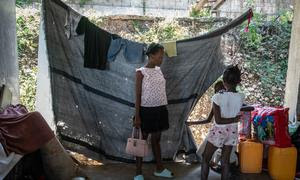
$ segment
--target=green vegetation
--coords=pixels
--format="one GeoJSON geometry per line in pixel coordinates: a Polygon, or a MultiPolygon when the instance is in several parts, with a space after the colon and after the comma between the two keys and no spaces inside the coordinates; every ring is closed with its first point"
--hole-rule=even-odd
{"type": "Polygon", "coordinates": [[[169,41],[187,38],[189,35],[188,30],[183,27],[179,25],[176,21],[168,22],[163,22],[165,21],[159,22],[155,22],[150,28],[146,30],[142,30],[142,28],[140,28],[139,24],[133,21],[133,26],[136,32],[135,36],[134,37],[136,41],[149,43],[152,42],[158,42],[169,41]]]}
{"type": "MultiPolygon", "coordinates": [[[[243,54],[245,62],[244,66],[246,70],[247,70],[258,77],[261,83],[261,89],[264,97],[268,97],[270,99],[274,99],[279,102],[283,102],[283,95],[274,94],[274,92],[284,90],[286,76],[287,70],[288,58],[288,54],[291,31],[292,11],[282,11],[279,15],[272,18],[268,21],[267,17],[260,14],[254,14],[254,17],[249,27],[249,32],[244,32],[244,29],[241,30],[241,53],[243,54]]],[[[277,105],[281,105],[276,103],[275,103],[277,105]]]]}
{"type": "Polygon", "coordinates": [[[194,7],[192,7],[190,11],[190,17],[196,18],[205,17],[211,17],[211,14],[210,9],[206,8],[199,10],[194,7]]]}
{"type": "Polygon", "coordinates": [[[88,2],[92,0],[80,0],[79,3],[80,6],[82,6],[86,4],[88,2]]]}
{"type": "Polygon", "coordinates": [[[35,0],[16,0],[16,6],[20,7],[31,4],[34,2],[38,1],[37,0],[33,1],[35,0]]]}
{"type": "Polygon", "coordinates": [[[18,47],[19,65],[19,70],[20,92],[20,97],[21,103],[25,105],[32,112],[35,108],[36,83],[37,65],[37,58],[38,44],[39,22],[39,18],[36,13],[35,17],[34,15],[23,16],[18,16],[16,21],[17,23],[17,43],[18,47]]]}

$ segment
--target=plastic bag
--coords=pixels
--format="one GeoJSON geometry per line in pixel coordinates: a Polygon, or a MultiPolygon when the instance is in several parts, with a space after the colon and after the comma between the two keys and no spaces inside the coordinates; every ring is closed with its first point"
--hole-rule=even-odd
{"type": "Polygon", "coordinates": [[[251,136],[251,112],[245,111],[247,112],[241,112],[241,118],[239,124],[239,139],[249,139],[251,136]]]}

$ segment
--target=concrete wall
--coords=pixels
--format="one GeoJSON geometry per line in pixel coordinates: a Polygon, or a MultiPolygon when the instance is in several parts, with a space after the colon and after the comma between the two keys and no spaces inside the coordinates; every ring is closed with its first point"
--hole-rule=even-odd
{"type": "MultiPolygon", "coordinates": [[[[254,10],[257,12],[263,13],[269,15],[273,15],[282,10],[289,7],[292,3],[292,0],[254,0],[254,10]]],[[[246,1],[242,0],[226,0],[223,5],[219,8],[221,17],[228,17],[233,18],[238,16],[247,9],[247,6],[246,1]]]]}
{"type": "Polygon", "coordinates": [[[289,53],[288,68],[286,85],[285,102],[285,106],[289,107],[290,109],[290,113],[289,111],[290,116],[289,119],[292,120],[294,119],[295,115],[300,115],[300,61],[300,50],[299,52],[300,46],[300,1],[298,0],[295,3],[294,17],[292,27],[292,31],[290,45],[289,53]]]}
{"type": "Polygon", "coordinates": [[[17,52],[16,47],[16,21],[15,0],[0,0],[0,23],[1,21],[0,30],[0,84],[6,84],[12,92],[13,96],[12,103],[16,104],[19,100],[19,95],[18,72],[17,52]]]}
{"type": "Polygon", "coordinates": [[[141,15],[154,16],[158,16],[165,17],[163,16],[174,17],[185,17],[189,16],[189,9],[192,4],[196,2],[196,0],[93,0],[87,1],[80,9],[79,0],[68,0],[64,2],[66,2],[70,5],[75,9],[79,11],[84,15],[86,11],[91,9],[96,11],[100,15],[141,15]]]}

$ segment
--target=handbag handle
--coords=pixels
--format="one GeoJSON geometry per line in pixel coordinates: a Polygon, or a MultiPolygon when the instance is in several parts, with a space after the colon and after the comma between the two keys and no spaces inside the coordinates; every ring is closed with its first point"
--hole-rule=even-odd
{"type": "Polygon", "coordinates": [[[142,133],[141,128],[135,128],[134,126],[132,133],[132,138],[134,138],[134,134],[136,129],[138,129],[138,139],[142,140],[142,133]]]}

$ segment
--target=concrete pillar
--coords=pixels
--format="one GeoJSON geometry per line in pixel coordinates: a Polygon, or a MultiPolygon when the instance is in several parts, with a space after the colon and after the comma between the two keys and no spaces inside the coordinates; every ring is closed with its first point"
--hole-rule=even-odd
{"type": "MultiPolygon", "coordinates": [[[[287,76],[286,83],[285,102],[285,106],[289,107],[290,108],[289,115],[289,120],[292,121],[297,114],[297,102],[299,106],[300,97],[299,93],[300,93],[300,53],[299,48],[300,50],[300,1],[296,0],[294,4],[294,17],[292,25],[292,31],[290,45],[289,53],[288,66],[287,76]]],[[[298,117],[299,115],[299,109],[300,109],[298,106],[298,117]]]]}
{"type": "Polygon", "coordinates": [[[16,47],[16,19],[15,0],[0,0],[0,23],[1,21],[0,30],[0,85],[5,84],[9,88],[13,95],[12,100],[13,105],[19,101],[19,92],[18,69],[17,52],[16,47]]]}
{"type": "Polygon", "coordinates": [[[65,150],[55,136],[54,138],[41,148],[41,154],[46,175],[48,180],[69,180],[77,176],[84,176],[85,178],[85,174],[82,171],[74,162],[70,156],[65,150]]]}

